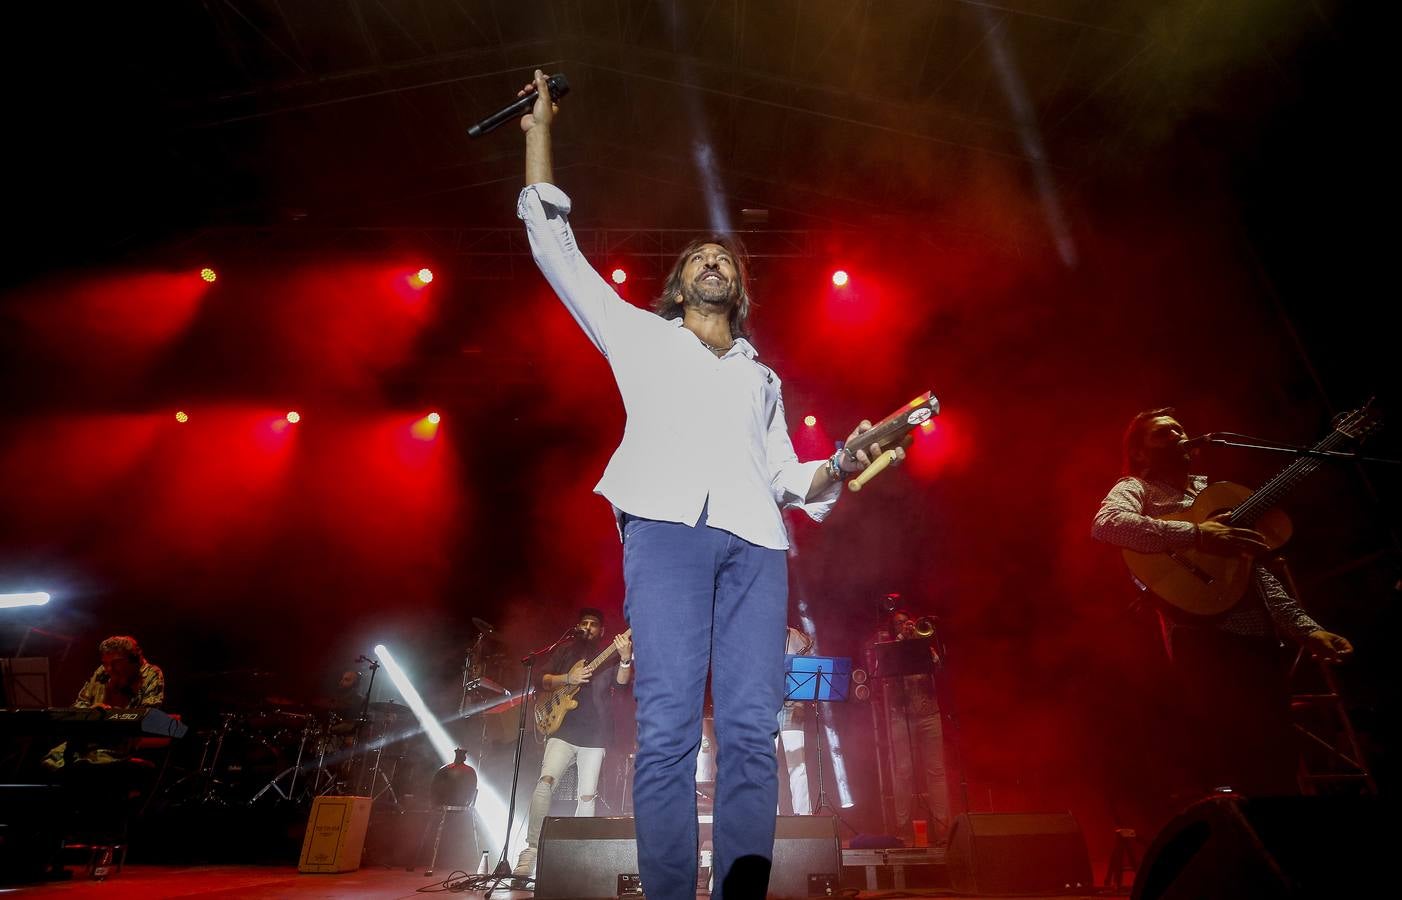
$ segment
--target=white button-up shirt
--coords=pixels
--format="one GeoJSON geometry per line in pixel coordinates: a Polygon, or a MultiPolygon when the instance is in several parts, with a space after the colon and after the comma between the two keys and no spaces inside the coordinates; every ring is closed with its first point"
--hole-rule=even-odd
{"type": "Polygon", "coordinates": [[[827,516],[841,492],[836,483],[809,502],[804,499],[823,460],[799,462],[788,435],[779,376],[756,360],[757,350],[741,338],[719,359],[676,319],[669,320],[624,301],[583,258],[567,220],[571,200],[556,186],[544,183],[527,186],[519,196],[517,214],[524,221],[536,263],[576,321],[607,359],[619,388],[627,417],[623,438],[595,488],[620,513],[695,526],[705,507],[708,524],[762,547],[784,550],[789,546],[780,507],[799,508],[817,522],[827,516]]]}

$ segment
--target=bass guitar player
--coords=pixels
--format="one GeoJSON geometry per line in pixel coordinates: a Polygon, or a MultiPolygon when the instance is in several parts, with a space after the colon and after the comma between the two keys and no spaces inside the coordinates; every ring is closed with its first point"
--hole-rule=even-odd
{"type": "Polygon", "coordinates": [[[607,707],[616,690],[632,680],[633,650],[629,631],[614,636],[611,647],[602,637],[605,617],[599,609],[586,607],[580,610],[574,638],[560,647],[547,661],[538,688],[537,705],[547,704],[556,710],[546,743],[540,776],[532,794],[528,820],[527,843],[519,858],[513,874],[532,877],[541,829],[558,782],[573,761],[578,770],[576,816],[594,816],[599,775],[611,731],[612,718],[607,707]]]}

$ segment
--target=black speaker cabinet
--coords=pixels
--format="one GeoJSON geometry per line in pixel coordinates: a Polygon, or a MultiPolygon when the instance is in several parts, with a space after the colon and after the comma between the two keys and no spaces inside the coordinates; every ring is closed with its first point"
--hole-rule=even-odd
{"type": "Polygon", "coordinates": [[[1085,838],[1076,820],[1068,813],[966,813],[958,816],[951,826],[946,860],[952,887],[959,892],[985,894],[1052,893],[1086,893],[1093,889],[1093,879],[1085,838]]]}
{"type": "Polygon", "coordinates": [[[57,786],[34,784],[2,784],[0,788],[0,885],[36,880],[44,877],[51,868],[59,866],[62,843],[63,821],[68,810],[62,790],[57,786]]]}
{"type": "Polygon", "coordinates": [[[548,817],[544,820],[536,865],[536,889],[534,895],[539,900],[555,900],[599,898],[610,900],[619,896],[619,875],[636,875],[638,871],[634,819],[630,817],[548,817]]]}
{"type": "MultiPolygon", "coordinates": [[[[538,856],[535,897],[539,900],[582,900],[618,897],[619,875],[636,875],[638,871],[634,818],[547,818],[544,823],[538,856]]],[[[836,818],[784,816],[776,819],[776,840],[767,896],[771,898],[808,898],[810,875],[829,876],[835,886],[841,873],[841,850],[836,818]]],[[[709,839],[709,826],[703,826],[702,839],[709,839]]]]}
{"type": "Polygon", "coordinates": [[[837,819],[831,816],[779,816],[776,821],[776,840],[767,896],[771,898],[804,898],[823,895],[816,890],[810,891],[810,876],[830,876],[830,883],[835,888],[840,882],[842,866],[840,838],[837,819]]]}
{"type": "Polygon", "coordinates": [[[1248,897],[1254,900],[1297,900],[1376,896],[1377,886],[1387,883],[1382,864],[1392,847],[1384,847],[1385,817],[1378,797],[1274,797],[1247,799],[1234,795],[1219,795],[1197,802],[1171,821],[1153,841],[1135,878],[1133,900],[1223,900],[1248,897]]]}

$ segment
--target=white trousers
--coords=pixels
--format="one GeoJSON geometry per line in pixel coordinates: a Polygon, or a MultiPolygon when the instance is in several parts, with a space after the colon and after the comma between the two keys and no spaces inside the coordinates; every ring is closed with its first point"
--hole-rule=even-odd
{"type": "Polygon", "coordinates": [[[801,729],[795,730],[783,730],[779,733],[778,742],[782,750],[782,758],[787,772],[794,815],[811,815],[811,810],[805,751],[805,732],[801,729]]]}
{"type": "Polygon", "coordinates": [[[575,762],[578,771],[576,817],[594,816],[599,776],[605,752],[604,748],[579,747],[552,736],[546,743],[540,778],[535,786],[530,805],[526,845],[533,848],[538,846],[543,820],[548,813],[555,789],[571,762],[575,762]]]}

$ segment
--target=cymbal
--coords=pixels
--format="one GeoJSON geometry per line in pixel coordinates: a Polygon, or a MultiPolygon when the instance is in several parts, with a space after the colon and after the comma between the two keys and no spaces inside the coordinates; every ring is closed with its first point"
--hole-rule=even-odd
{"type": "Polygon", "coordinates": [[[410,712],[409,706],[392,701],[379,701],[370,703],[368,708],[370,712],[377,713],[382,713],[397,714],[401,712],[410,712]]]}
{"type": "Polygon", "coordinates": [[[294,707],[299,708],[306,705],[300,701],[284,695],[268,695],[263,698],[263,702],[267,705],[284,709],[294,707]]]}

